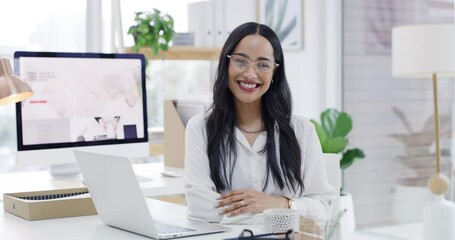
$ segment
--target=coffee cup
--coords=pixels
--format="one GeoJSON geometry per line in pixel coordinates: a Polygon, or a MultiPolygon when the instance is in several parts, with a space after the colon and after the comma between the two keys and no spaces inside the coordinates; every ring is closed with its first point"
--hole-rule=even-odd
{"type": "Polygon", "coordinates": [[[268,209],[264,211],[262,215],[264,220],[265,231],[269,233],[283,233],[291,230],[295,231],[299,231],[299,219],[300,219],[298,211],[293,209],[275,208],[277,209],[268,209]]]}

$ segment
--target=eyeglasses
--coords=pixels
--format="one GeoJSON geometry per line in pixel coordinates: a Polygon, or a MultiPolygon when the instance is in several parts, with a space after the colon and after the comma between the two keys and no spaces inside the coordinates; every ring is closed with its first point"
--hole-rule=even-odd
{"type": "Polygon", "coordinates": [[[224,240],[266,240],[264,239],[271,240],[289,240],[294,239],[294,235],[292,230],[286,231],[288,232],[278,233],[268,233],[264,234],[254,235],[252,231],[248,229],[244,229],[241,233],[238,238],[227,238],[224,240]]]}
{"type": "Polygon", "coordinates": [[[268,74],[272,72],[275,68],[279,66],[280,65],[270,60],[259,60],[254,62],[249,60],[248,58],[238,55],[228,55],[226,56],[230,59],[230,63],[238,70],[242,72],[248,70],[251,64],[254,64],[254,66],[256,73],[261,74],[268,74]]]}

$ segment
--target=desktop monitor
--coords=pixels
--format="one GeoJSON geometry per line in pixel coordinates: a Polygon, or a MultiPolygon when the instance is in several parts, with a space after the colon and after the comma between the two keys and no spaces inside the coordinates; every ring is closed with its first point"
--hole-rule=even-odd
{"type": "Polygon", "coordinates": [[[140,54],[65,53],[59,52],[27,52],[22,51],[14,53],[15,73],[30,85],[35,95],[16,105],[18,161],[19,167],[34,165],[49,165],[55,169],[64,164],[71,163],[76,166],[76,161],[73,155],[73,149],[124,156],[131,158],[148,156],[149,152],[147,128],[145,58],[140,54]]]}

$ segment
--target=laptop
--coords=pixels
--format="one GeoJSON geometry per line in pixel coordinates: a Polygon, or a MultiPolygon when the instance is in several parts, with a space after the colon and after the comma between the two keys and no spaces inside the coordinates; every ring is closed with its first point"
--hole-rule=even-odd
{"type": "Polygon", "coordinates": [[[187,219],[186,214],[186,207],[144,197],[138,183],[130,162],[128,158],[80,151],[75,150],[74,153],[98,214],[103,222],[108,225],[114,227],[152,238],[157,239],[165,239],[198,235],[221,232],[230,230],[230,228],[216,224],[208,223],[201,221],[187,219]]]}

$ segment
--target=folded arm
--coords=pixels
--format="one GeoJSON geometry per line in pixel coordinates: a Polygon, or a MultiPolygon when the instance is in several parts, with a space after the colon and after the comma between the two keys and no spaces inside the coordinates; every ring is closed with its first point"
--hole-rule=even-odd
{"type": "Polygon", "coordinates": [[[223,216],[218,213],[217,204],[217,199],[221,196],[217,192],[214,184],[210,177],[210,173],[209,162],[206,151],[207,144],[204,136],[205,132],[204,128],[201,125],[203,121],[199,120],[204,116],[199,115],[189,121],[186,128],[185,141],[185,190],[188,209],[188,217],[193,218],[200,219],[211,222],[219,222],[223,216]]]}

